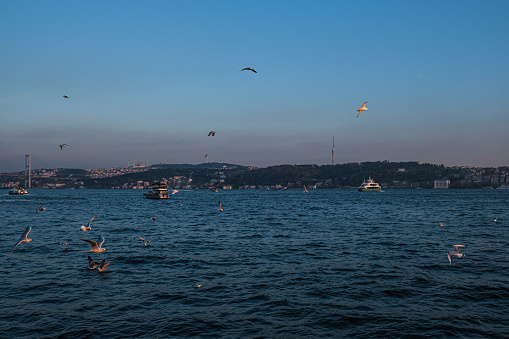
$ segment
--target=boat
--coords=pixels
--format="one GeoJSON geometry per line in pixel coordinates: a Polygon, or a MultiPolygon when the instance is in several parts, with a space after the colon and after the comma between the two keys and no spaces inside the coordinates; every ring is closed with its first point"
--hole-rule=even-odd
{"type": "Polygon", "coordinates": [[[9,191],[9,195],[23,195],[28,194],[28,191],[26,189],[22,188],[14,187],[13,189],[9,191]]]}
{"type": "Polygon", "coordinates": [[[143,193],[146,198],[149,199],[168,199],[168,195],[167,184],[165,183],[156,182],[152,184],[151,188],[147,193],[143,193]]]}
{"type": "Polygon", "coordinates": [[[358,191],[363,192],[377,192],[381,191],[381,186],[372,179],[369,177],[370,178],[366,181],[365,179],[364,181],[360,187],[359,186],[358,191]]]}

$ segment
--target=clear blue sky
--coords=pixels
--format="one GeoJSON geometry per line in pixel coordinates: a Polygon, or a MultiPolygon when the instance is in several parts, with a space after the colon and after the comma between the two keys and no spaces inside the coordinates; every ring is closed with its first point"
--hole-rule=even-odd
{"type": "Polygon", "coordinates": [[[335,136],[336,163],[385,160],[394,161],[420,161],[449,165],[494,166],[509,165],[509,42],[509,1],[125,1],[0,1],[0,161],[30,153],[53,167],[77,167],[86,168],[126,166],[128,160],[143,159],[150,163],[202,163],[206,159],[261,167],[280,164],[330,164],[333,134],[335,136]],[[356,111],[366,100],[368,109],[357,116],[356,111]],[[252,66],[258,73],[239,70],[252,66]],[[206,137],[210,129],[218,133],[213,137],[206,137]],[[58,144],[69,145],[61,151],[58,144]]]}

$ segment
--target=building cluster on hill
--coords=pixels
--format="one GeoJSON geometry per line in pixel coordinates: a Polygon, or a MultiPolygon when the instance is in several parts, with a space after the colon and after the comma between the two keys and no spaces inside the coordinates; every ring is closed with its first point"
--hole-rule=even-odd
{"type": "MultiPolygon", "coordinates": [[[[384,189],[402,189],[497,188],[509,188],[509,167],[489,168],[465,167],[449,167],[418,162],[398,162],[380,161],[331,165],[281,165],[262,168],[216,163],[193,165],[167,165],[118,167],[99,169],[36,169],[31,172],[31,188],[98,188],[147,189],[155,181],[167,183],[168,187],[188,189],[210,188],[217,183],[220,189],[253,189],[304,188],[356,188],[368,177],[374,178],[384,189]]],[[[0,174],[0,188],[8,188],[16,186],[24,186],[25,174],[20,172],[0,174]]]]}

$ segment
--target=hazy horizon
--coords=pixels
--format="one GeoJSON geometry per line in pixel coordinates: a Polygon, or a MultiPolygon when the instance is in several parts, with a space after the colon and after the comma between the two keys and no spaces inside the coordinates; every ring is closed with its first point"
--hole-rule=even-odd
{"type": "Polygon", "coordinates": [[[255,2],[207,1],[106,1],[68,2],[50,1],[0,2],[0,37],[3,51],[0,55],[0,162],[30,153],[53,168],[93,168],[126,167],[128,161],[143,159],[149,163],[204,163],[206,153],[210,161],[260,167],[284,164],[331,164],[332,137],[335,138],[335,164],[370,161],[418,161],[449,166],[497,167],[509,165],[509,104],[504,100],[509,87],[508,46],[504,44],[509,28],[505,15],[509,10],[509,3],[504,1],[435,1],[419,2],[397,1],[320,1],[259,1],[255,2]],[[356,110],[366,101],[369,109],[358,116],[356,110]],[[257,72],[239,71],[245,67],[253,67],[257,72]],[[216,131],[215,137],[206,136],[212,130],[216,131]],[[68,145],[60,151],[59,143],[68,145]]]}

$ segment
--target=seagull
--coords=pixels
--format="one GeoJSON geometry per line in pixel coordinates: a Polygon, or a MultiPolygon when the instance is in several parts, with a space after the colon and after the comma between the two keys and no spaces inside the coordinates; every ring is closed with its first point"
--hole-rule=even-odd
{"type": "Polygon", "coordinates": [[[253,71],[251,72],[257,73],[257,71],[250,67],[245,67],[247,68],[244,68],[240,71],[248,70],[253,71]]]}
{"type": "Polygon", "coordinates": [[[442,227],[443,225],[443,223],[441,223],[438,225],[442,227]]]}
{"type": "Polygon", "coordinates": [[[290,181],[291,176],[289,177],[288,178],[284,187],[282,190],[284,191],[288,189],[289,179],[290,181]]]}
{"type": "Polygon", "coordinates": [[[100,236],[97,242],[95,241],[84,239],[79,239],[88,242],[91,248],[91,250],[86,252],[93,253],[100,253],[106,250],[106,249],[101,247],[102,245],[105,241],[105,239],[103,235],[100,235],[100,236]]]}
{"type": "Polygon", "coordinates": [[[499,219],[497,216],[494,220],[494,222],[498,222],[498,218],[499,219]]]}
{"type": "Polygon", "coordinates": [[[454,251],[448,253],[448,258],[451,265],[452,265],[452,257],[455,256],[459,258],[465,257],[466,258],[467,258],[464,253],[459,253],[460,247],[466,247],[463,245],[453,245],[454,249],[454,251]]]}
{"type": "Polygon", "coordinates": [[[89,269],[93,270],[94,269],[97,267],[98,263],[93,260],[89,255],[88,257],[89,265],[89,269]]]}
{"type": "Polygon", "coordinates": [[[357,111],[358,113],[357,118],[361,112],[362,111],[368,110],[368,108],[366,106],[367,102],[365,102],[357,111]]]}
{"type": "Polygon", "coordinates": [[[223,210],[220,200],[219,202],[219,206],[218,210],[220,211],[224,211],[223,210]]]}
{"type": "Polygon", "coordinates": [[[61,149],[62,151],[63,147],[64,147],[68,146],[66,145],[68,144],[60,144],[59,146],[61,149]]]}
{"type": "Polygon", "coordinates": [[[304,192],[307,193],[308,193],[308,191],[305,185],[304,186],[304,192]]]}
{"type": "Polygon", "coordinates": [[[179,191],[175,189],[173,190],[172,190],[171,194],[173,195],[179,192],[179,191]]]}
{"type": "Polygon", "coordinates": [[[142,241],[143,241],[145,246],[149,243],[150,243],[150,241],[141,237],[138,238],[142,241]]]}
{"type": "Polygon", "coordinates": [[[62,242],[58,244],[68,247],[69,247],[68,243],[64,242],[62,242]]]}
{"type": "Polygon", "coordinates": [[[219,182],[216,182],[212,188],[209,189],[214,192],[218,192],[218,186],[219,182]]]}
{"type": "Polygon", "coordinates": [[[36,209],[36,213],[40,213],[38,212],[46,210],[46,207],[45,209],[44,204],[42,204],[36,209]]]}
{"type": "Polygon", "coordinates": [[[98,267],[99,272],[104,272],[106,267],[112,263],[112,262],[105,263],[105,259],[103,259],[99,264],[99,269],[98,267]]]}
{"type": "Polygon", "coordinates": [[[28,238],[28,234],[30,233],[32,227],[30,226],[26,228],[22,235],[21,235],[17,238],[14,246],[8,255],[9,257],[12,252],[20,243],[24,243],[32,241],[33,240],[28,238]]]}
{"type": "Polygon", "coordinates": [[[64,95],[63,98],[68,98],[66,99],[70,98],[66,95],[64,95]]]}
{"type": "Polygon", "coordinates": [[[202,286],[202,284],[198,284],[198,283],[193,286],[196,288],[201,288],[202,286]]]}
{"type": "Polygon", "coordinates": [[[156,220],[156,217],[153,217],[149,220],[154,221],[156,220]]]}
{"type": "Polygon", "coordinates": [[[215,131],[210,131],[208,134],[208,136],[215,136],[216,131],[215,133],[215,131]]]}
{"type": "Polygon", "coordinates": [[[91,230],[91,226],[90,226],[92,221],[98,217],[99,216],[96,216],[92,218],[88,223],[87,227],[86,228],[83,224],[80,229],[83,231],[88,232],[86,231],[91,230]]]}

